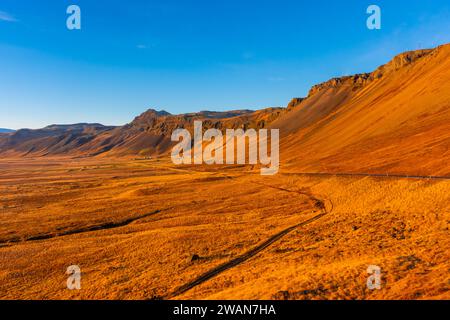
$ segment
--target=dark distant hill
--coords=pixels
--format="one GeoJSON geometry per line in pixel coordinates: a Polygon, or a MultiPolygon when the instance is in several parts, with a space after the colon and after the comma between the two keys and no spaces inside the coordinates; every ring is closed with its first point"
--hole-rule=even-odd
{"type": "Polygon", "coordinates": [[[41,156],[57,154],[70,154],[86,143],[97,137],[103,132],[115,129],[111,126],[104,126],[100,124],[93,124],[82,123],[70,125],[51,125],[41,129],[22,129],[0,136],[0,153],[7,155],[17,155],[24,156],[30,154],[37,156],[41,156]]]}
{"type": "Polygon", "coordinates": [[[3,128],[0,128],[0,133],[10,133],[15,131],[15,130],[3,128]]]}

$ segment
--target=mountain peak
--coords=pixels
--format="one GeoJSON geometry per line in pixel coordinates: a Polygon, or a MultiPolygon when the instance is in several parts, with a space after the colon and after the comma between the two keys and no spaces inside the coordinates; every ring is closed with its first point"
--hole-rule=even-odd
{"type": "Polygon", "coordinates": [[[142,114],[151,114],[153,115],[162,117],[163,116],[169,116],[172,114],[164,110],[159,110],[159,111],[155,109],[151,108],[149,109],[142,114]]]}

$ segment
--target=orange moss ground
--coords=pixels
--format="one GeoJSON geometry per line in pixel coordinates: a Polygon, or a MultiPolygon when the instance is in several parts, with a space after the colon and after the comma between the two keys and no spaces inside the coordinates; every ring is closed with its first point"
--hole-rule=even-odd
{"type": "Polygon", "coordinates": [[[202,168],[174,167],[166,161],[76,160],[54,158],[45,160],[1,160],[0,166],[0,299],[148,299],[165,296],[209,270],[243,254],[282,230],[314,217],[320,210],[313,198],[322,199],[329,213],[308,225],[298,228],[250,259],[189,290],[176,298],[197,299],[418,299],[424,298],[449,299],[450,244],[449,239],[450,201],[448,181],[407,180],[401,179],[296,177],[282,173],[273,177],[262,177],[243,168],[230,168],[219,173],[202,168]],[[80,265],[82,272],[82,289],[76,292],[66,289],[66,268],[73,264],[80,265]],[[382,290],[370,291],[366,289],[367,265],[379,265],[382,270],[382,290]],[[199,260],[191,261],[193,255],[199,255],[199,260]]]}

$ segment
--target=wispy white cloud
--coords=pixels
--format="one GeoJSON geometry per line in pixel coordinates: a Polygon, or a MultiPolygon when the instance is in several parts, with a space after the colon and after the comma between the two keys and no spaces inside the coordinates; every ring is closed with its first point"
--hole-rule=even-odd
{"type": "Polygon", "coordinates": [[[12,22],[16,22],[18,21],[15,17],[8,13],[3,11],[0,11],[0,21],[12,22]]]}
{"type": "Polygon", "coordinates": [[[271,76],[267,78],[268,81],[273,82],[281,82],[285,80],[285,78],[277,76],[271,76]]]}
{"type": "Polygon", "coordinates": [[[242,54],[242,58],[246,60],[250,60],[250,59],[254,58],[254,53],[250,52],[245,52],[242,54]]]}
{"type": "Polygon", "coordinates": [[[156,44],[154,43],[147,44],[143,43],[139,44],[138,45],[137,43],[136,48],[142,50],[155,48],[156,46],[156,44]]]}

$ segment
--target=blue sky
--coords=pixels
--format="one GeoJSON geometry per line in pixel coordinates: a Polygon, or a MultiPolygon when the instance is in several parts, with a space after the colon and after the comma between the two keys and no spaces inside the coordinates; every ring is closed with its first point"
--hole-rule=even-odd
{"type": "Polygon", "coordinates": [[[1,0],[0,5],[0,127],[13,128],[36,128],[55,123],[97,122],[116,125],[128,123],[137,115],[149,108],[164,109],[172,113],[180,113],[204,110],[254,109],[272,106],[285,106],[292,97],[304,96],[312,85],[336,76],[369,71],[386,62],[394,55],[403,51],[434,46],[450,42],[450,2],[446,0],[425,1],[421,0],[357,0],[317,2],[302,0],[289,1],[201,0],[120,1],[116,0],[1,0]],[[382,30],[368,30],[366,26],[366,9],[371,4],[378,4],[382,10],[382,30]],[[66,27],[66,9],[71,3],[81,7],[82,30],[69,31],[66,27]]]}

